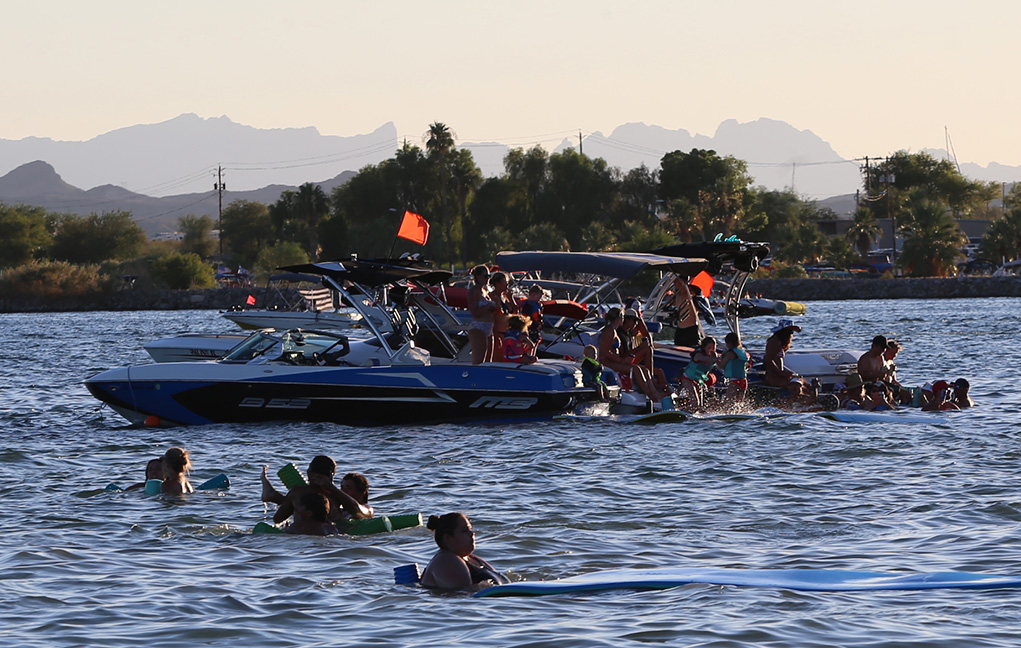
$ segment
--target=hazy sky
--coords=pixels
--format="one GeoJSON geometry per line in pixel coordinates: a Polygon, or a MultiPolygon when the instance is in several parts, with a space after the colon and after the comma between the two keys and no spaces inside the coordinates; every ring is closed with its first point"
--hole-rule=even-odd
{"type": "Polygon", "coordinates": [[[577,131],[609,133],[624,122],[642,122],[711,136],[722,120],[750,121],[766,116],[818,134],[843,157],[882,156],[900,149],[944,148],[947,127],[959,162],[1021,164],[1021,85],[1017,81],[1021,3],[1016,0],[894,0],[684,1],[522,0],[500,3],[477,0],[289,0],[223,0],[143,2],[136,0],[39,0],[3,3],[4,36],[0,41],[0,138],[46,137],[82,141],[120,127],[164,121],[185,112],[266,128],[316,126],[322,134],[345,136],[369,132],[392,120],[400,135],[418,144],[431,121],[444,121],[463,141],[498,141],[520,147],[540,142],[550,148],[577,131]]]}

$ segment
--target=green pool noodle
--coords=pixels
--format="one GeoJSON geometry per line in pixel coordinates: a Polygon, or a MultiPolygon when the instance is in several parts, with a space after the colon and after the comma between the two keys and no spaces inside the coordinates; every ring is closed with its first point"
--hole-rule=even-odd
{"type": "Polygon", "coordinates": [[[421,526],[423,525],[423,518],[421,513],[416,513],[414,514],[408,514],[388,516],[392,529],[396,530],[421,526]]]}
{"type": "Polygon", "coordinates": [[[260,522],[255,525],[252,533],[258,533],[281,534],[285,533],[285,530],[265,522],[260,522]]]}
{"type": "Polygon", "coordinates": [[[288,489],[307,484],[305,477],[294,463],[289,463],[281,468],[278,472],[278,476],[288,489]]]}

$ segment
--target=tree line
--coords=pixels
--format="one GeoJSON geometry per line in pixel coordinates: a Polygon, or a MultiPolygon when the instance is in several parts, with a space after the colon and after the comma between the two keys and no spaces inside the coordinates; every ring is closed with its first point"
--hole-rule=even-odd
{"type": "Polygon", "coordinates": [[[969,181],[952,164],[923,153],[900,152],[864,170],[857,211],[846,235],[825,237],[817,224],[837,215],[789,190],[777,191],[754,186],[744,161],[709,150],[674,151],[664,155],[657,170],[642,166],[625,172],[570,148],[552,155],[539,146],[509,151],[501,175],[485,179],[468,150],[456,148],[454,133],[443,123],[433,123],[423,138],[423,147],[405,141],[390,159],[366,167],[328,194],[314,182],[283,192],[274,204],[237,200],[223,208],[219,242],[213,236],[216,223],[210,217],[190,215],[180,218],[181,242],[149,241],[127,211],[85,215],[55,214],[32,206],[0,204],[0,266],[8,277],[27,277],[48,268],[66,276],[76,268],[88,268],[90,282],[127,275],[167,287],[212,286],[214,265],[244,266],[264,275],[280,265],[311,260],[385,256],[390,253],[418,252],[442,265],[460,268],[494,259],[496,252],[507,249],[621,251],[643,251],[679,241],[707,240],[719,234],[770,243],[776,260],[795,269],[802,264],[823,262],[840,268],[859,264],[880,237],[879,218],[893,217],[904,243],[897,260],[906,273],[919,276],[945,276],[952,273],[966,239],[954,219],[964,217],[992,220],[980,250],[988,259],[1016,258],[1021,248],[1021,190],[1016,184],[1001,208],[989,205],[1000,193],[1000,184],[969,181]],[[430,237],[425,247],[394,238],[405,209],[420,214],[430,222],[430,237]]]}

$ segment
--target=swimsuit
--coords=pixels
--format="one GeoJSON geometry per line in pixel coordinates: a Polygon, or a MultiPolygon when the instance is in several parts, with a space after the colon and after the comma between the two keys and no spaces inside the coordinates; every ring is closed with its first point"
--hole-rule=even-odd
{"type": "Polygon", "coordinates": [[[488,336],[492,335],[494,323],[490,321],[473,320],[469,325],[467,330],[479,330],[488,336]]]}
{"type": "Polygon", "coordinates": [[[687,379],[695,383],[705,384],[708,375],[713,367],[712,363],[701,364],[696,362],[694,358],[695,353],[693,351],[691,360],[688,364],[681,378],[687,379]]]}
{"type": "Polygon", "coordinates": [[[507,578],[482,559],[472,554],[465,558],[464,561],[469,571],[473,584],[491,580],[497,584],[502,584],[510,582],[507,578]],[[479,561],[480,565],[473,564],[472,560],[479,561]]]}
{"type": "Polygon", "coordinates": [[[729,350],[733,351],[736,357],[724,366],[724,376],[732,381],[736,379],[747,379],[747,371],[748,353],[742,348],[736,347],[729,350]]]}

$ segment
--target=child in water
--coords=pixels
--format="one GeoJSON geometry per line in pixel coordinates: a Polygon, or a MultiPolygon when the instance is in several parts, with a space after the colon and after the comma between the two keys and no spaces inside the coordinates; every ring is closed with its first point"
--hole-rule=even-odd
{"type": "Polygon", "coordinates": [[[292,523],[286,527],[286,532],[290,534],[315,535],[322,536],[339,534],[338,530],[334,524],[328,521],[330,509],[329,501],[322,493],[312,492],[307,492],[298,499],[294,509],[294,515],[292,523]]]}
{"type": "Polygon", "coordinates": [[[741,340],[737,333],[731,332],[726,335],[725,342],[727,349],[717,363],[717,367],[723,367],[724,377],[728,379],[726,398],[729,403],[742,403],[745,399],[748,387],[747,371],[751,363],[747,352],[743,347],[741,340]]]}
{"type": "Polygon", "coordinates": [[[691,354],[691,359],[681,376],[681,387],[687,389],[696,411],[704,410],[706,406],[708,385],[715,383],[715,376],[710,377],[713,370],[720,358],[716,351],[716,340],[712,337],[705,337],[691,354]]]}
{"type": "Polygon", "coordinates": [[[609,400],[608,388],[602,378],[603,365],[596,360],[597,348],[593,345],[586,345],[583,351],[584,356],[581,365],[584,386],[596,388],[599,398],[604,402],[609,400]]]}

